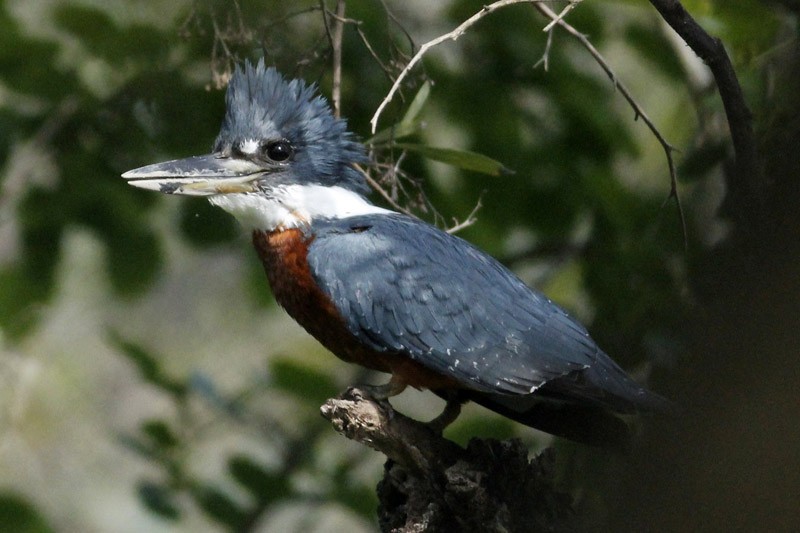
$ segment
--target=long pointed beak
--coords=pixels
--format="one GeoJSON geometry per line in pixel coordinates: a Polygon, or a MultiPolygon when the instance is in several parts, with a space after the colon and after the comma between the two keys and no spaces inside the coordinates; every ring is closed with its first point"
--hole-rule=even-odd
{"type": "Polygon", "coordinates": [[[200,196],[255,191],[254,181],[265,172],[264,168],[247,160],[225,157],[215,154],[210,154],[153,164],[128,171],[121,175],[133,186],[164,193],[200,196]]]}

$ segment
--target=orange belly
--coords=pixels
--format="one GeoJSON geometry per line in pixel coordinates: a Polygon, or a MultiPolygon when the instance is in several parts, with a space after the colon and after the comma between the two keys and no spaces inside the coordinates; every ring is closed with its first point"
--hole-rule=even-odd
{"type": "Polygon", "coordinates": [[[374,370],[391,373],[395,379],[419,389],[446,390],[460,388],[458,382],[447,376],[438,374],[411,359],[405,354],[394,352],[380,352],[364,346],[348,330],[345,323],[332,301],[320,290],[310,272],[307,260],[308,247],[313,241],[313,236],[306,236],[299,228],[269,232],[253,231],[253,243],[263,264],[276,301],[307,331],[340,359],[374,370]]]}

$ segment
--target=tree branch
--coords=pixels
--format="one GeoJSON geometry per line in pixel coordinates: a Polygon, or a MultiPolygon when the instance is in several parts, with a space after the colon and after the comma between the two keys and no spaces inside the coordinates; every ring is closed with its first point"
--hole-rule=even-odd
{"type": "Polygon", "coordinates": [[[333,76],[332,97],[334,109],[334,115],[338,118],[341,114],[341,75],[343,30],[344,24],[343,20],[345,13],[345,4],[344,0],[337,0],[336,7],[336,15],[334,22],[332,33],[333,63],[333,76]]]}
{"type": "Polygon", "coordinates": [[[496,531],[521,532],[538,531],[562,531],[574,529],[571,497],[555,490],[555,454],[551,448],[533,459],[528,460],[528,450],[519,440],[499,441],[491,439],[472,439],[465,449],[437,434],[426,424],[415,421],[393,410],[387,401],[376,402],[357,389],[350,389],[338,398],[328,400],[321,408],[322,415],[331,422],[336,430],[348,438],[384,453],[387,457],[383,479],[378,486],[380,527],[382,531],[397,533],[425,531],[456,531],[473,532],[496,531]]]}
{"type": "Polygon", "coordinates": [[[644,110],[638,103],[624,84],[618,80],[615,73],[602,55],[594,46],[587,37],[561,18],[564,13],[558,15],[546,5],[538,3],[533,6],[552,21],[548,26],[555,24],[562,28],[579,41],[584,48],[588,51],[612,81],[615,87],[622,95],[634,111],[635,115],[634,119],[641,118],[662,146],[666,156],[670,175],[670,193],[665,202],[671,198],[675,200],[681,224],[685,247],[688,247],[686,219],[678,191],[678,185],[676,169],[673,156],[675,149],[660,132],[644,110]]]}
{"type": "Polygon", "coordinates": [[[735,154],[736,169],[734,178],[733,189],[736,194],[742,194],[755,203],[758,218],[763,215],[764,194],[762,186],[756,144],[752,124],[752,117],[731,62],[720,39],[710,35],[695,21],[678,0],[649,0],[665,20],[687,44],[709,67],[715,79],[726,114],[735,154]]]}
{"type": "Polygon", "coordinates": [[[430,49],[448,40],[455,41],[466,32],[467,29],[491,13],[496,10],[512,4],[523,3],[537,3],[544,0],[499,0],[483,7],[483,8],[453,30],[437,37],[423,44],[399,74],[387,95],[378,107],[370,121],[372,134],[375,134],[379,118],[386,106],[390,103],[394,96],[401,86],[402,82],[412,69],[424,56],[430,49]]]}

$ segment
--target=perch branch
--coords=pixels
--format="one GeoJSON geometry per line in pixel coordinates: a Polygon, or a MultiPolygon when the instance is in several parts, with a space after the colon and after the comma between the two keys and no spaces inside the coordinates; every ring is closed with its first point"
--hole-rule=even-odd
{"type": "Polygon", "coordinates": [[[427,531],[570,531],[575,529],[571,497],[558,491],[555,482],[555,454],[551,448],[532,459],[528,458],[529,451],[520,440],[472,439],[465,449],[444,438],[426,424],[412,420],[394,411],[387,402],[374,401],[356,389],[350,389],[338,398],[328,400],[321,408],[323,416],[331,422],[335,429],[347,437],[384,453],[389,459],[385,465],[384,476],[378,487],[379,507],[378,512],[381,531],[404,533],[427,531]]]}
{"type": "Polygon", "coordinates": [[[383,453],[392,460],[418,475],[440,470],[449,464],[453,464],[464,455],[464,450],[452,442],[433,432],[426,424],[415,421],[393,410],[387,401],[379,402],[368,397],[359,389],[351,388],[338,398],[328,400],[321,408],[322,415],[331,422],[336,430],[350,439],[368,446],[383,453]]]}

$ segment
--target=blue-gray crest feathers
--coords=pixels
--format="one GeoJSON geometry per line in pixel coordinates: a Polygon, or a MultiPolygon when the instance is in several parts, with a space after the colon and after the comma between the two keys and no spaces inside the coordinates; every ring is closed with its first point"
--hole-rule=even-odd
{"type": "Polygon", "coordinates": [[[317,93],[317,85],[307,84],[301,79],[287,80],[272,67],[267,68],[262,59],[255,66],[247,60],[243,66],[237,66],[229,83],[226,95],[226,114],[214,146],[215,151],[222,149],[228,143],[247,139],[270,140],[287,139],[294,145],[298,157],[293,163],[293,171],[307,181],[317,182],[324,185],[341,185],[363,193],[369,190],[363,177],[352,167],[353,163],[366,162],[365,149],[348,130],[346,121],[334,116],[327,101],[317,93]]]}

